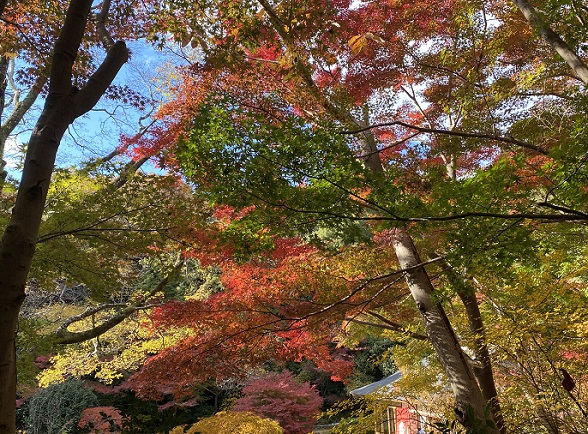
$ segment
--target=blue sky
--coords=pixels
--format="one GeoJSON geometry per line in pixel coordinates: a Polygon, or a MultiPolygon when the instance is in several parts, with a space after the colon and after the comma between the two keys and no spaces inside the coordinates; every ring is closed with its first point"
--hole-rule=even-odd
{"type": "MultiPolygon", "coordinates": [[[[140,130],[140,118],[146,114],[141,112],[129,105],[102,98],[94,110],[76,120],[66,133],[60,146],[57,157],[57,166],[63,167],[75,165],[92,158],[104,157],[118,146],[120,134],[134,135],[140,130]]],[[[173,69],[170,65],[179,63],[181,59],[168,50],[158,51],[142,41],[128,44],[132,54],[130,60],[120,71],[115,81],[120,86],[126,85],[148,98],[152,98],[157,102],[147,109],[156,110],[158,102],[165,101],[167,90],[166,77],[173,69]]],[[[22,157],[18,152],[19,146],[28,141],[32,129],[41,111],[44,101],[40,98],[26,116],[24,121],[9,139],[6,146],[5,159],[8,163],[7,168],[10,177],[19,180],[22,173],[15,167],[22,157]]],[[[148,166],[146,170],[154,170],[148,166]]],[[[148,123],[147,119],[142,123],[148,123]]]]}

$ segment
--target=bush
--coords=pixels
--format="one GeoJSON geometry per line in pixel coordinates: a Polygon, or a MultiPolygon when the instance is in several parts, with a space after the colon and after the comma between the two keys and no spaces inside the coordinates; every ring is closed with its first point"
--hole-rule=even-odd
{"type": "Polygon", "coordinates": [[[297,383],[291,373],[287,371],[280,374],[271,373],[261,378],[251,381],[243,390],[244,396],[237,400],[234,411],[250,411],[260,416],[269,418],[278,421],[286,434],[305,434],[311,432],[316,421],[323,401],[315,387],[307,383],[297,383]]]}
{"type": "Polygon", "coordinates": [[[183,427],[176,427],[168,434],[232,434],[236,433],[241,434],[282,434],[283,431],[278,422],[269,419],[265,419],[249,412],[234,412],[221,412],[211,417],[206,418],[193,425],[185,433],[183,427]]]}
{"type": "Polygon", "coordinates": [[[98,407],[86,408],[82,413],[77,427],[88,430],[90,434],[121,432],[125,421],[122,415],[115,407],[109,406],[98,407]]]}
{"type": "Polygon", "coordinates": [[[85,388],[83,382],[75,380],[67,380],[61,383],[54,383],[34,395],[27,403],[28,410],[26,420],[27,434],[67,434],[74,433],[77,429],[77,425],[83,410],[89,407],[96,407],[100,404],[92,389],[85,388]]]}

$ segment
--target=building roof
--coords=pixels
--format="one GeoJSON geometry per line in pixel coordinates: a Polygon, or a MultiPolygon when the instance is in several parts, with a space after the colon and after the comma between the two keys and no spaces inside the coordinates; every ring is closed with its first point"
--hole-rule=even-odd
{"type": "Polygon", "coordinates": [[[390,392],[393,388],[393,383],[399,380],[402,376],[401,372],[398,371],[393,374],[378,381],[371,383],[359,388],[353,390],[349,393],[353,396],[365,396],[370,394],[380,389],[385,388],[383,391],[390,390],[390,392]]]}

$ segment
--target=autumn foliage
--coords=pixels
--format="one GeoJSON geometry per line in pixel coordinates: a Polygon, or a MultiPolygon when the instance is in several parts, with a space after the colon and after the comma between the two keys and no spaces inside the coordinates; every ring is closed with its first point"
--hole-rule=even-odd
{"type": "Polygon", "coordinates": [[[249,412],[224,411],[218,413],[211,417],[202,420],[188,428],[178,427],[173,429],[169,434],[206,434],[229,433],[252,434],[280,434],[284,432],[277,421],[261,417],[249,412]]]}
{"type": "Polygon", "coordinates": [[[90,407],[92,408],[86,408],[82,413],[77,426],[83,429],[88,429],[90,433],[119,432],[121,431],[124,425],[124,418],[116,408],[112,407],[90,407]]]}
{"type": "Polygon", "coordinates": [[[235,411],[250,411],[258,415],[278,421],[283,428],[285,434],[305,434],[311,431],[316,421],[323,401],[315,388],[308,383],[297,383],[289,372],[284,372],[280,374],[271,373],[250,381],[243,390],[243,397],[238,399],[234,408],[235,411]]]}
{"type": "MultiPolygon", "coordinates": [[[[415,395],[434,384],[440,394],[452,389],[464,405],[464,395],[476,389],[476,417],[486,417],[485,403],[491,403],[488,428],[494,433],[518,429],[574,432],[585,428],[587,321],[581,307],[586,305],[587,259],[585,223],[588,219],[586,188],[587,103],[585,84],[539,35],[542,24],[563,37],[585,62],[586,9],[574,2],[536,1],[542,22],[529,23],[516,6],[527,2],[440,0],[358,2],[345,0],[273,2],[260,0],[253,2],[178,2],[153,5],[154,15],[138,9],[136,23],[150,22],[142,35],[156,41],[170,37],[181,43],[187,64],[177,70],[173,97],[162,105],[149,128],[132,137],[123,136],[118,150],[139,159],[150,157],[179,177],[176,184],[160,193],[180,199],[152,218],[181,222],[166,227],[167,243],[158,242],[148,255],[181,249],[180,258],[219,268],[221,285],[205,296],[179,294],[158,296],[144,311],[139,330],[142,342],[166,341],[160,347],[140,346],[123,384],[138,397],[157,401],[163,407],[194,400],[197,386],[232,381],[248,383],[236,407],[279,421],[286,432],[305,433],[321,401],[314,388],[294,383],[287,372],[251,381],[263,366],[305,361],[335,380],[349,381],[353,368],[352,355],[366,336],[385,336],[400,344],[388,354],[406,374],[401,387],[415,395]],[[193,219],[184,219],[188,206],[203,208],[193,219]],[[568,372],[576,387],[562,386],[561,372],[568,372]],[[446,355],[452,351],[463,375],[458,375],[446,355]],[[460,378],[474,387],[461,387],[460,378]]],[[[245,421],[249,414],[223,413],[199,425],[202,429],[245,421]]],[[[112,17],[124,36],[129,36],[128,4],[112,17]]],[[[467,418],[468,414],[445,404],[435,410],[467,418]]],[[[128,354],[113,345],[112,358],[128,354]]],[[[112,88],[115,96],[127,90],[112,88]]],[[[121,249],[121,257],[135,252],[121,249]]],[[[111,266],[120,269],[122,258],[111,266]]]]}

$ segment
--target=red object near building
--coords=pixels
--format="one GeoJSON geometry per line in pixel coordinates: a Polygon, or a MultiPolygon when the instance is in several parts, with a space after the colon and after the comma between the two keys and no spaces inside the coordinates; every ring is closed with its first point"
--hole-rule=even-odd
{"type": "MultiPolygon", "coordinates": [[[[389,398],[384,398],[388,403],[385,411],[376,425],[375,430],[375,434],[423,434],[432,431],[432,423],[436,418],[424,409],[420,409],[416,406],[410,405],[400,397],[389,398]]],[[[402,375],[399,371],[379,381],[378,381],[354,390],[349,393],[356,397],[369,395],[375,392],[386,394],[386,389],[393,392],[393,383],[400,379],[402,375]]]]}

